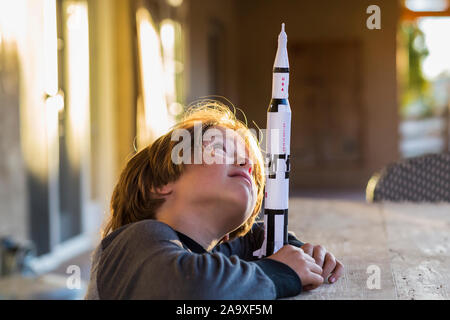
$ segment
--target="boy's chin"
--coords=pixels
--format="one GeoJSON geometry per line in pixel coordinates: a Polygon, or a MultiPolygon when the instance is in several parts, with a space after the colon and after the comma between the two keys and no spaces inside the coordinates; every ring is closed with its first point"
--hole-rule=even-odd
{"type": "Polygon", "coordinates": [[[236,229],[243,225],[251,216],[252,212],[253,212],[253,208],[248,207],[240,217],[240,221],[239,225],[236,229]]]}
{"type": "Polygon", "coordinates": [[[230,224],[229,233],[233,232],[234,231],[243,225],[248,219],[251,215],[251,211],[250,213],[248,213],[245,211],[239,211],[241,212],[232,217],[230,217],[230,224]]]}
{"type": "Polygon", "coordinates": [[[229,221],[232,222],[231,224],[234,229],[238,228],[246,222],[252,213],[254,208],[253,203],[249,199],[248,194],[244,194],[234,193],[232,196],[228,197],[226,201],[228,202],[229,206],[227,206],[229,209],[229,221]]]}

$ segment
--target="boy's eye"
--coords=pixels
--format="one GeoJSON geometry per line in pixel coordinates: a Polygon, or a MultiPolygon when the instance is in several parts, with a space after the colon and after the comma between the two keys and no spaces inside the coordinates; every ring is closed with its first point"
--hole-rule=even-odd
{"type": "Polygon", "coordinates": [[[226,148],[225,148],[224,144],[220,143],[217,143],[213,145],[213,149],[215,150],[216,149],[220,149],[225,152],[226,152],[226,148]]]}

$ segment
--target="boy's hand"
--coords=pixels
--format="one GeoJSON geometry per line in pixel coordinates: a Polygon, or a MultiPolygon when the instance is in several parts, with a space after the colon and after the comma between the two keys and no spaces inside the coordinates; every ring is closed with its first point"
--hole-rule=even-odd
{"type": "Polygon", "coordinates": [[[291,245],[285,245],[279,250],[268,258],[284,263],[293,269],[301,279],[303,290],[311,290],[318,287],[322,284],[324,280],[321,275],[323,271],[321,267],[317,265],[313,258],[309,255],[305,253],[302,249],[291,245]]]}
{"type": "Polygon", "coordinates": [[[342,275],[344,271],[344,267],[342,263],[335,259],[335,257],[322,246],[318,245],[315,246],[309,243],[306,243],[301,247],[307,254],[315,259],[316,264],[320,266],[323,270],[322,275],[323,279],[328,279],[328,283],[333,283],[337,281],[342,275]]]}

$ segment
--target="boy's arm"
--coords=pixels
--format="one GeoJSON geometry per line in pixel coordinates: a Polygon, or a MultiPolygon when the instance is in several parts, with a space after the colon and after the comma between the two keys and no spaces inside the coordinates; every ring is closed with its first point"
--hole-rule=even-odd
{"type": "MultiPolygon", "coordinates": [[[[259,259],[253,256],[253,252],[261,247],[264,240],[264,222],[255,222],[250,231],[245,235],[241,237],[222,243],[214,248],[212,252],[221,252],[227,256],[236,255],[240,258],[249,261],[253,261],[259,259]]],[[[293,232],[289,231],[288,234],[288,243],[293,246],[300,247],[304,245],[303,241],[298,240],[293,232]]]]}
{"type": "MultiPolygon", "coordinates": [[[[213,253],[197,254],[186,251],[173,233],[154,229],[150,232],[135,228],[106,248],[102,255],[97,270],[96,282],[100,299],[272,299],[298,295],[302,289],[302,283],[297,274],[288,266],[281,262],[270,259],[262,259],[256,262],[247,262],[234,255],[228,257],[221,253],[213,253]]],[[[146,226],[141,224],[139,228],[146,226]]]]}

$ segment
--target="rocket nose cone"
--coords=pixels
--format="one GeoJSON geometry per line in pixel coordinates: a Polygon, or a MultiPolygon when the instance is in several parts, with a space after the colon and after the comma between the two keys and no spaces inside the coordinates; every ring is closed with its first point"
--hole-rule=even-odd
{"type": "Polygon", "coordinates": [[[287,53],[287,35],[285,32],[285,23],[281,23],[281,31],[278,37],[278,46],[274,64],[274,67],[289,67],[289,65],[287,53]]]}
{"type": "Polygon", "coordinates": [[[287,35],[285,31],[285,23],[282,23],[281,26],[281,31],[279,35],[278,40],[282,42],[282,43],[286,43],[287,41],[287,35]]]}

